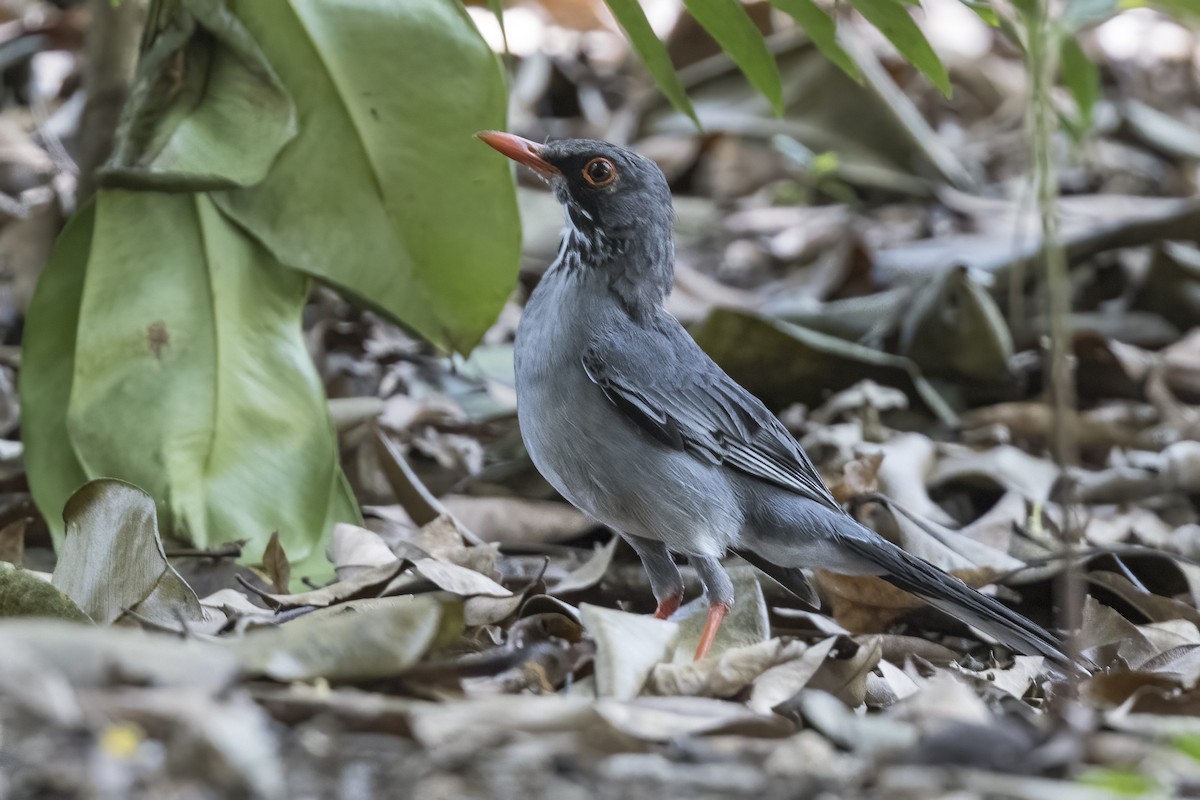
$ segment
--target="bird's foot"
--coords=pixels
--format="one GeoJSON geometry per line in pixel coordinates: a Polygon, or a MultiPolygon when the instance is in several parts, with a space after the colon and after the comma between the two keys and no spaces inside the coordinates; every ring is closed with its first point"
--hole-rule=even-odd
{"type": "Polygon", "coordinates": [[[695,662],[703,659],[707,654],[717,634],[718,630],[730,607],[727,603],[712,603],[709,608],[707,619],[694,656],[695,662]]]}
{"type": "Polygon", "coordinates": [[[671,594],[659,600],[656,610],[653,615],[656,619],[666,620],[677,611],[682,602],[683,594],[682,590],[671,594]]]}

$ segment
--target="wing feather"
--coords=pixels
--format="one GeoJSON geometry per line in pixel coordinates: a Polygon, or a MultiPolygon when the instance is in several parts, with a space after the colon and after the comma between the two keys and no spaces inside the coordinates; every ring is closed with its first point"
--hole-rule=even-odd
{"type": "Polygon", "coordinates": [[[600,387],[611,403],[641,429],[665,446],[688,452],[709,463],[717,463],[809,498],[838,511],[843,510],[824,485],[812,463],[783,425],[752,395],[719,370],[690,375],[672,385],[663,380],[635,382],[614,364],[614,359],[606,358],[603,345],[595,344],[583,356],[583,367],[589,378],[600,387]]]}

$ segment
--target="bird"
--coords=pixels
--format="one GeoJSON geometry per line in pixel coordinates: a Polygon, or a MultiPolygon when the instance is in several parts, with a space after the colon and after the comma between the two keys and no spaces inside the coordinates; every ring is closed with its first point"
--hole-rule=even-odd
{"type": "Polygon", "coordinates": [[[693,658],[705,659],[734,598],[733,584],[721,561],[730,551],[742,556],[788,588],[805,586],[803,567],[816,567],[842,574],[877,576],[981,630],[1020,653],[1044,656],[1055,664],[1072,664],[1056,637],[1022,615],[900,547],[856,520],[837,502],[794,437],[759,399],[732,379],[699,346],[664,306],[674,275],[673,204],[667,179],[652,159],[598,139],[558,139],[541,144],[503,131],[480,131],[476,137],[545,180],[565,210],[565,226],[557,256],[531,294],[519,320],[514,347],[518,423],[526,449],[537,469],[566,500],[625,539],[643,562],[657,605],[654,617],[668,619],[681,605],[685,587],[673,554],[686,557],[698,575],[708,601],[707,618],[693,658]]]}

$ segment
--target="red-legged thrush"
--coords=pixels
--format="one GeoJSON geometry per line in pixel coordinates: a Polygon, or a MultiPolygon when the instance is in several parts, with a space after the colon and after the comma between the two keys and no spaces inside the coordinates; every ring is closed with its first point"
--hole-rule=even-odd
{"type": "Polygon", "coordinates": [[[734,597],[731,582],[720,561],[727,552],[737,552],[787,586],[805,586],[800,568],[815,567],[851,575],[876,575],[989,634],[1017,651],[1069,663],[1057,640],[1043,628],[861,525],[836,502],[799,445],[766,406],[717,367],[662,305],[673,281],[672,198],[664,175],[652,161],[629,150],[595,140],[562,140],[539,144],[503,132],[481,132],[478,138],[545,178],[566,210],[566,227],[559,254],[530,297],[519,324],[515,352],[519,424],[534,465],[567,500],[626,539],[643,560],[663,619],[678,609],[685,587],[671,553],[685,555],[700,577],[711,606],[695,658],[704,658],[734,597]]]}

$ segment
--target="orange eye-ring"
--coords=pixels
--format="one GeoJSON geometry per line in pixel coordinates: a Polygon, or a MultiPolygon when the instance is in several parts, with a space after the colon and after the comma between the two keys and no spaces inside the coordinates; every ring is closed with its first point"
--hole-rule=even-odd
{"type": "Polygon", "coordinates": [[[589,161],[583,169],[583,177],[590,185],[598,187],[604,187],[613,183],[617,177],[617,170],[615,165],[609,158],[597,157],[589,161]]]}

